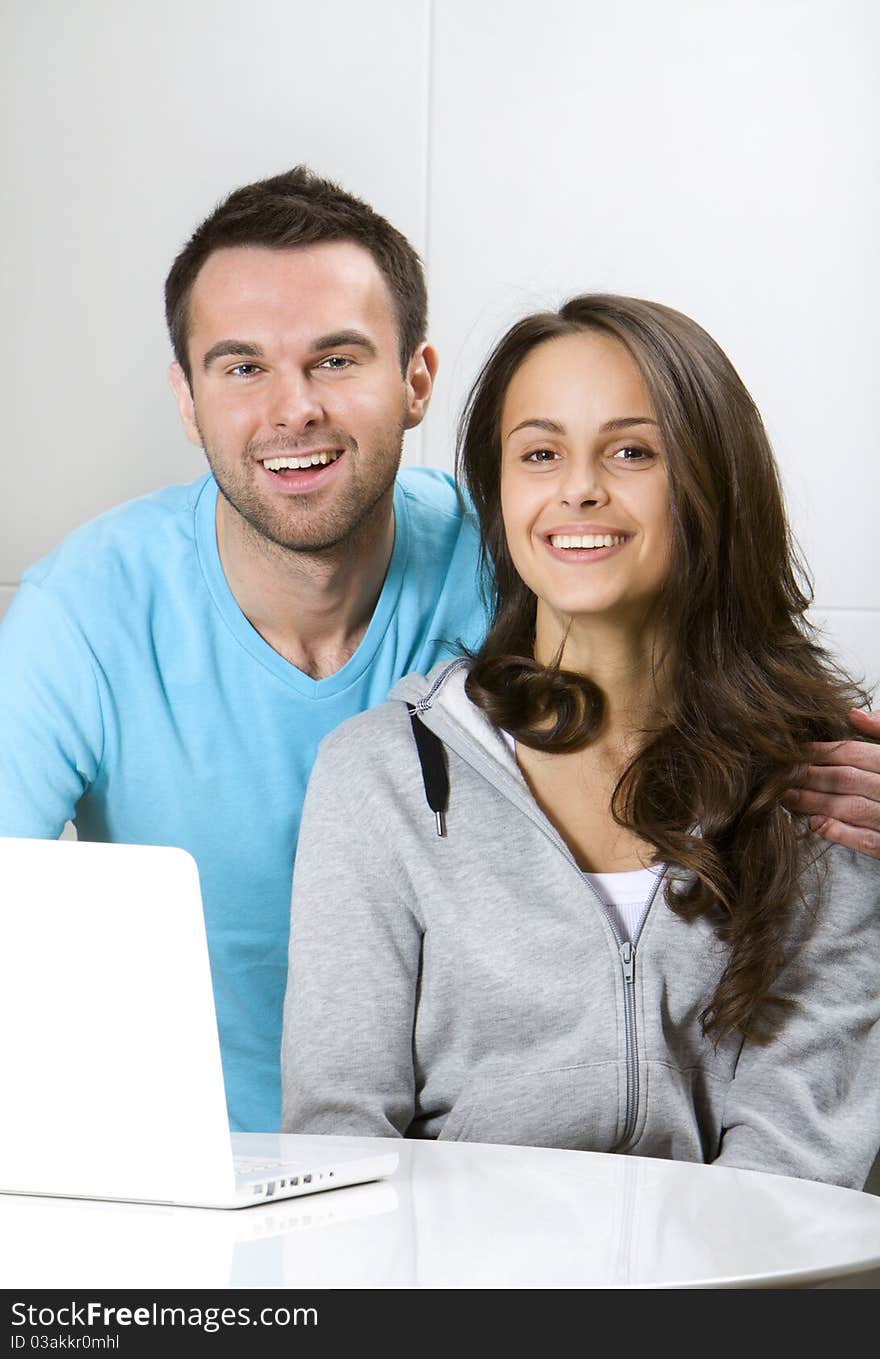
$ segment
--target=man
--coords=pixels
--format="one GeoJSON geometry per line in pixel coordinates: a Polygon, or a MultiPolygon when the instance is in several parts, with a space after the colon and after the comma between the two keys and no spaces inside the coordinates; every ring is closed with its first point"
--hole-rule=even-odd
{"type": "Polygon", "coordinates": [[[247,1130],[275,1130],[279,1121],[278,1051],[286,967],[290,883],[302,798],[319,739],[348,716],[383,699],[398,676],[427,669],[460,641],[476,644],[485,622],[478,594],[478,543],[448,476],[422,468],[398,472],[404,430],[420,423],[429,403],[438,358],[426,339],[426,296],[420,261],[406,240],[364,203],[300,167],[233,192],[200,226],[176,259],[166,282],[166,311],[175,357],[170,376],[186,432],[205,451],[212,473],[190,486],[172,487],[118,508],[77,531],[26,574],[0,633],[0,834],[52,837],[72,818],[80,838],[179,845],[195,855],[202,881],[231,1126],[247,1130]]]}
{"type": "Polygon", "coordinates": [[[236,1128],[271,1131],[279,1122],[278,1061],[293,855],[305,785],[320,738],[348,716],[383,699],[401,673],[430,666],[460,639],[473,644],[482,630],[476,536],[447,475],[418,468],[397,477],[404,430],[421,422],[438,360],[426,340],[426,297],[419,258],[401,235],[364,205],[301,169],[234,193],[195,233],[170,270],[166,288],[167,314],[175,355],[170,377],[186,430],[205,450],[213,475],[121,507],[76,532],[27,574],[0,632],[0,833],[56,837],[71,818],[81,838],[180,845],[195,855],[202,881],[231,1123],[236,1128]]]}

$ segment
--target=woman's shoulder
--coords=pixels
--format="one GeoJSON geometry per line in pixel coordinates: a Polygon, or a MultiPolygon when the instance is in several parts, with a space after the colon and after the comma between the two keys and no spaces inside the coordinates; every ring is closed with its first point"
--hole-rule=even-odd
{"type": "Polygon", "coordinates": [[[463,693],[465,680],[471,664],[470,656],[464,655],[440,660],[424,675],[414,672],[404,676],[394,685],[389,695],[389,700],[402,702],[421,711],[431,707],[442,698],[448,699],[453,693],[463,693]]]}
{"type": "Polygon", "coordinates": [[[463,670],[466,663],[458,659],[441,661],[425,674],[410,672],[396,683],[385,701],[348,718],[322,739],[317,750],[320,761],[354,759],[362,755],[372,760],[385,760],[398,754],[412,743],[410,714],[412,709],[430,706],[441,688],[456,681],[458,671],[463,670]]]}
{"type": "Polygon", "coordinates": [[[810,940],[845,940],[875,957],[880,941],[880,861],[847,847],[811,837],[805,851],[806,864],[800,880],[805,911],[796,914],[793,924],[795,936],[810,940]]]}
{"type": "Polygon", "coordinates": [[[352,782],[408,787],[422,766],[413,726],[414,716],[446,745],[450,745],[466,763],[477,761],[481,753],[515,769],[515,762],[502,734],[468,698],[465,687],[471,660],[464,656],[438,663],[426,674],[410,673],[397,682],[386,701],[347,719],[321,741],[312,777],[324,783],[330,778],[337,786],[352,782]]]}
{"type": "Polygon", "coordinates": [[[373,757],[379,755],[389,747],[399,743],[409,724],[408,708],[404,702],[391,699],[347,718],[321,740],[318,747],[318,760],[325,761],[329,758],[353,758],[360,750],[373,757]]]}
{"type": "Polygon", "coordinates": [[[826,842],[816,837],[814,864],[818,870],[818,877],[820,884],[824,883],[826,893],[832,891],[837,899],[850,898],[854,904],[873,904],[880,919],[880,861],[870,856],[840,844],[826,842]]]}

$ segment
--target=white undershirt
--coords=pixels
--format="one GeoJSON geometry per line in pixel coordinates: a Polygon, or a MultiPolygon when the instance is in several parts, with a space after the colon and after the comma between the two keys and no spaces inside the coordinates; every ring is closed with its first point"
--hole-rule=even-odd
{"type": "Polygon", "coordinates": [[[663,872],[662,865],[630,871],[605,873],[583,872],[583,876],[596,890],[623,939],[632,942],[637,936],[658,878],[663,872]]]}

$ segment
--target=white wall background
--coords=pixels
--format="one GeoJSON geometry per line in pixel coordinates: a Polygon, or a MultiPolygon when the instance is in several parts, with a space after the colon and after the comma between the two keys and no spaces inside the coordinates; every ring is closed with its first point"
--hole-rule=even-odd
{"type": "Polygon", "coordinates": [[[691,313],[725,346],[762,408],[779,456],[795,529],[816,578],[816,616],[845,660],[875,685],[880,677],[880,426],[874,413],[880,305],[880,87],[874,77],[880,43],[880,7],[871,0],[555,0],[337,0],[326,8],[284,0],[75,0],[7,0],[0,19],[0,117],[6,130],[0,200],[3,222],[0,444],[0,613],[23,569],[75,525],[121,499],[201,474],[202,457],[184,440],[164,377],[170,355],[163,325],[162,284],[171,259],[195,225],[231,187],[304,161],[368,199],[407,234],[426,260],[441,373],[429,422],[407,442],[406,459],[452,467],[453,423],[480,358],[511,320],[579,291],[599,289],[649,296],[691,313]]]}

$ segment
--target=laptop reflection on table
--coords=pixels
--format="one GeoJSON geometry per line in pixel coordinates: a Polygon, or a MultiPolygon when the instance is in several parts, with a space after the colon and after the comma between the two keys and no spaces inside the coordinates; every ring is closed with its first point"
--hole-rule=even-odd
{"type": "Polygon", "coordinates": [[[10,1194],[0,1196],[0,1275],[6,1288],[175,1288],[284,1287],[319,1278],[322,1284],[366,1273],[377,1286],[398,1281],[398,1193],[392,1182],[382,1180],[306,1196],[267,1202],[243,1213],[159,1204],[10,1194]]]}

